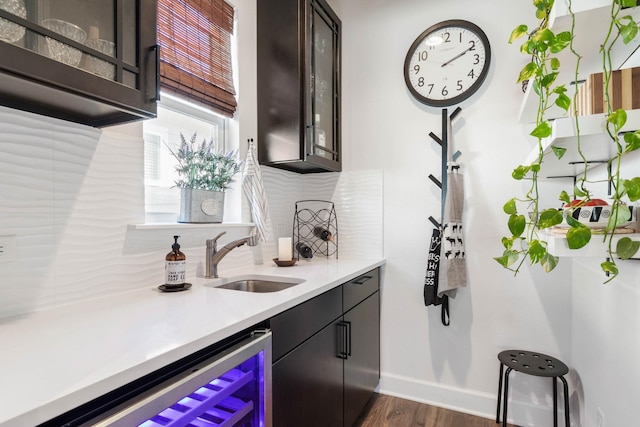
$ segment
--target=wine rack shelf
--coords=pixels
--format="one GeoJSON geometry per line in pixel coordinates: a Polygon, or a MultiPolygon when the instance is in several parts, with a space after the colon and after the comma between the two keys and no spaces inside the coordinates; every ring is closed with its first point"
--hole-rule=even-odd
{"type": "Polygon", "coordinates": [[[293,227],[293,235],[294,255],[299,258],[303,258],[299,252],[297,244],[301,243],[311,248],[313,255],[338,258],[338,225],[334,203],[329,201],[317,200],[302,200],[295,203],[295,211],[293,227]],[[323,239],[324,234],[327,240],[323,239]]]}

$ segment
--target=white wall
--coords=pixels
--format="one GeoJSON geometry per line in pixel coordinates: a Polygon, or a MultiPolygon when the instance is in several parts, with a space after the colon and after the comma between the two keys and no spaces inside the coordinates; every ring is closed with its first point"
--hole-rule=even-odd
{"type": "MultiPolygon", "coordinates": [[[[628,396],[638,396],[637,386],[640,369],[631,362],[639,357],[637,330],[640,323],[633,307],[638,304],[637,278],[640,267],[636,260],[627,263],[621,280],[603,287],[598,265],[602,260],[590,259],[573,263],[571,259],[562,259],[559,267],[549,275],[525,266],[516,278],[491,259],[501,253],[500,237],[506,234],[506,218],[501,209],[506,200],[521,193],[521,186],[510,178],[512,169],[523,161],[532,147],[527,128],[515,123],[522,96],[516,77],[527,59],[506,42],[513,27],[521,23],[533,24],[531,1],[496,0],[490,3],[461,0],[407,0],[392,2],[384,0],[335,0],[343,25],[343,125],[345,169],[382,168],[385,176],[384,235],[386,264],[382,297],[382,391],[490,417],[494,416],[498,374],[497,352],[509,348],[531,349],[559,357],[571,367],[571,409],[574,425],[596,426],[596,407],[602,407],[608,426],[628,425],[640,415],[628,396]],[[426,219],[439,216],[439,192],[428,178],[429,173],[440,176],[439,147],[427,136],[430,131],[440,134],[440,110],[421,105],[412,99],[403,81],[403,60],[412,41],[429,26],[445,19],[465,19],[476,23],[487,33],[494,52],[490,73],[483,89],[461,105],[463,111],[454,123],[455,146],[461,151],[465,182],[465,231],[469,286],[452,301],[451,326],[441,326],[438,308],[423,306],[421,299],[427,252],[427,240],[433,226],[426,219]],[[594,266],[583,273],[580,268],[594,266]]],[[[551,425],[551,387],[547,380],[522,376],[512,381],[514,402],[509,411],[517,425],[551,425]]],[[[557,185],[545,184],[550,190],[547,202],[556,207],[557,185]]]]}
{"type": "MultiPolygon", "coordinates": [[[[637,362],[640,357],[640,340],[637,335],[640,324],[640,311],[638,307],[640,300],[640,260],[617,261],[621,274],[613,281],[605,285],[600,269],[601,259],[583,258],[574,260],[572,287],[573,308],[572,323],[572,366],[580,375],[580,379],[584,387],[584,425],[597,426],[598,410],[602,411],[606,426],[619,426],[634,425],[640,414],[640,409],[636,403],[639,397],[640,369],[637,362]]],[[[627,177],[637,176],[640,169],[639,153],[635,153],[633,160],[625,164],[622,170],[622,176],[627,177]]],[[[596,180],[605,178],[604,172],[590,174],[590,178],[596,180]]],[[[607,194],[605,189],[601,194],[607,194]]]]}

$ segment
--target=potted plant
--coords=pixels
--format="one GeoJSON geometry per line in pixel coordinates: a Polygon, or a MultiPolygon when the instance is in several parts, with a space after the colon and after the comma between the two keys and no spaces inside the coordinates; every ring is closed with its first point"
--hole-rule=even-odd
{"type": "Polygon", "coordinates": [[[230,187],[243,162],[237,160],[237,151],[235,150],[225,153],[217,151],[212,139],[207,142],[205,138],[200,144],[196,143],[197,133],[193,133],[188,142],[181,132],[181,142],[178,150],[169,149],[178,162],[175,169],[179,176],[175,183],[181,190],[181,201],[178,222],[187,223],[221,223],[223,219],[225,191],[230,187]]]}
{"type": "MultiPolygon", "coordinates": [[[[563,215],[562,211],[555,208],[545,209],[539,206],[539,191],[538,174],[544,166],[545,151],[543,145],[544,140],[552,135],[552,125],[547,113],[553,104],[568,112],[571,107],[571,100],[564,84],[555,84],[561,64],[556,54],[568,48],[577,59],[573,81],[578,82],[581,55],[573,49],[575,22],[571,0],[567,3],[572,21],[570,31],[554,33],[549,26],[549,18],[555,0],[535,0],[534,4],[539,25],[531,32],[525,24],[517,26],[510,36],[510,43],[523,36],[529,36],[519,49],[531,59],[520,72],[518,82],[528,81],[538,98],[534,128],[529,135],[537,139],[538,157],[532,164],[518,166],[512,173],[513,179],[527,181],[531,184],[524,196],[511,198],[504,206],[504,212],[509,216],[508,225],[511,236],[503,237],[504,253],[495,259],[503,266],[518,272],[521,265],[527,260],[532,264],[538,263],[548,272],[555,267],[560,259],[547,252],[547,243],[538,236],[538,231],[555,226],[566,220],[569,228],[566,233],[568,248],[577,250],[591,241],[592,231],[569,214],[563,215]],[[526,205],[528,212],[518,211],[517,202],[526,205]]],[[[626,259],[634,256],[640,247],[640,242],[627,237],[620,238],[614,249],[613,237],[617,227],[630,219],[632,213],[623,198],[633,202],[640,200],[640,176],[627,179],[621,176],[620,163],[624,156],[640,148],[640,132],[629,132],[620,137],[627,115],[624,109],[613,110],[609,92],[611,74],[611,51],[619,38],[626,44],[635,38],[638,32],[638,24],[627,14],[625,9],[636,5],[636,0],[611,0],[609,24],[605,39],[599,43],[599,51],[602,57],[603,93],[605,105],[605,113],[602,118],[606,125],[606,131],[615,149],[614,154],[607,162],[608,181],[613,189],[610,218],[603,231],[607,248],[605,261],[601,263],[602,270],[612,279],[618,274],[615,258],[626,259]]],[[[583,153],[581,146],[579,116],[575,114],[576,149],[583,161],[583,172],[575,177],[575,186],[570,190],[561,192],[558,198],[572,212],[596,200],[587,187],[590,182],[587,175],[589,161],[583,153]]],[[[553,153],[560,159],[565,153],[566,149],[552,146],[553,153]]],[[[573,101],[575,107],[578,85],[574,85],[575,89],[573,101]]]]}

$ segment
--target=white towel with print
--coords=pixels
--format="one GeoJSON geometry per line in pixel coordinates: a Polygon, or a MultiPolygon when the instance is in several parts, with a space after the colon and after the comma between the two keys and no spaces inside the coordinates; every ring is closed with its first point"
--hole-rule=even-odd
{"type": "Polygon", "coordinates": [[[453,160],[453,143],[451,121],[449,117],[448,124],[447,182],[442,234],[441,239],[441,250],[438,287],[438,297],[445,295],[455,299],[458,288],[467,286],[467,275],[462,220],[464,199],[463,176],[460,172],[460,165],[453,160]]]}
{"type": "Polygon", "coordinates": [[[264,185],[261,170],[257,158],[257,151],[253,139],[250,139],[246,158],[243,165],[242,180],[243,191],[249,202],[253,222],[255,223],[258,237],[261,241],[266,242],[271,233],[271,225],[269,215],[268,202],[264,185]]]}

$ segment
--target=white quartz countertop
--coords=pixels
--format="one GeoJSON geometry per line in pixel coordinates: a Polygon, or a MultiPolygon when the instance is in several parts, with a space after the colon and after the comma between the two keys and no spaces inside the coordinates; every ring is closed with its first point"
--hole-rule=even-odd
{"type": "Polygon", "coordinates": [[[324,292],[383,264],[385,260],[380,259],[315,259],[310,262],[302,261],[290,268],[279,268],[269,262],[262,265],[222,272],[221,277],[249,274],[293,277],[306,279],[302,284],[275,293],[251,293],[204,286],[215,279],[196,278],[188,280],[194,285],[188,291],[162,294],[155,286],[51,309],[0,319],[0,386],[2,397],[0,401],[0,427],[32,427],[231,335],[324,292]]]}

